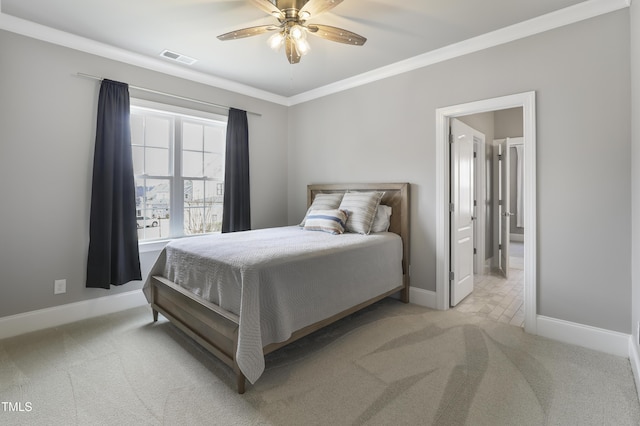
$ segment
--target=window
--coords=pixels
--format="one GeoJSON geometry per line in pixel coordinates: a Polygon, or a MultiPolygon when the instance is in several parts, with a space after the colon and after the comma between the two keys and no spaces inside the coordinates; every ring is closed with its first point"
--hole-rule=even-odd
{"type": "Polygon", "coordinates": [[[139,241],[144,241],[215,232],[221,231],[224,183],[224,161],[225,157],[226,117],[133,99],[131,103],[131,138],[136,190],[136,204],[139,241]]]}

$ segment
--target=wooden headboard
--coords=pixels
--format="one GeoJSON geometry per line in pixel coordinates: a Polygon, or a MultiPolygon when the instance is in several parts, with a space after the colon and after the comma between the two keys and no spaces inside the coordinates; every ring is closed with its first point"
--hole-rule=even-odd
{"type": "Polygon", "coordinates": [[[390,219],[390,227],[389,231],[398,234],[402,238],[403,246],[403,261],[402,261],[405,290],[402,299],[408,302],[409,286],[409,265],[410,259],[409,242],[410,230],[409,215],[410,211],[409,198],[409,183],[360,183],[358,184],[312,184],[307,186],[307,207],[309,207],[317,194],[356,191],[378,191],[385,192],[380,204],[391,206],[392,210],[392,215],[390,219]]]}

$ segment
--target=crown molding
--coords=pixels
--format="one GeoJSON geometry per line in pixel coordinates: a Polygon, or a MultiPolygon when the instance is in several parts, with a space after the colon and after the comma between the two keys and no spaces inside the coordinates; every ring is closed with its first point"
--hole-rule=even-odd
{"type": "Polygon", "coordinates": [[[290,105],[294,105],[353,88],[434,64],[476,52],[557,28],[625,8],[630,6],[631,0],[590,0],[494,31],[453,44],[401,61],[346,79],[293,96],[288,98],[290,105]]]}
{"type": "Polygon", "coordinates": [[[286,106],[289,104],[287,97],[282,96],[229,80],[190,69],[159,59],[143,55],[59,30],[9,15],[2,13],[0,8],[0,29],[58,45],[155,71],[237,93],[286,106]]]}
{"type": "Polygon", "coordinates": [[[138,66],[196,82],[285,106],[291,106],[360,86],[417,69],[496,46],[601,15],[629,7],[632,0],[588,0],[572,6],[438,49],[330,84],[289,97],[279,95],[229,80],[179,66],[174,64],[61,31],[2,13],[0,0],[0,29],[92,54],[138,66]]]}

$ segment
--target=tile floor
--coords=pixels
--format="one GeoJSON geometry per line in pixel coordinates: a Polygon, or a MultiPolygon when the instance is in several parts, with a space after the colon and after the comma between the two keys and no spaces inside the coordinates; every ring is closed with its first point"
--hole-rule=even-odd
{"type": "Polygon", "coordinates": [[[524,326],[524,306],[523,302],[524,280],[523,260],[521,247],[522,243],[512,243],[513,247],[511,251],[514,256],[510,257],[509,279],[505,279],[499,272],[491,272],[486,275],[476,275],[474,281],[474,291],[454,308],[461,312],[471,312],[501,322],[522,327],[524,326]]]}

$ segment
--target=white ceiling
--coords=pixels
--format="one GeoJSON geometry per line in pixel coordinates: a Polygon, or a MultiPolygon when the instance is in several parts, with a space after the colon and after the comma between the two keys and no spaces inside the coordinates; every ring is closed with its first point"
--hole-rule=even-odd
{"type": "Polygon", "coordinates": [[[507,36],[509,28],[530,28],[524,33],[531,33],[628,6],[628,0],[345,0],[335,8],[308,21],[345,28],[362,35],[368,39],[364,46],[350,46],[314,37],[310,37],[311,52],[295,65],[289,64],[283,52],[276,53],[266,46],[268,34],[237,40],[222,42],[215,37],[235,29],[278,22],[246,0],[0,0],[0,16],[5,18],[4,30],[35,23],[41,34],[43,28],[58,30],[56,34],[72,35],[86,44],[88,40],[134,53],[138,57],[155,58],[149,61],[169,61],[158,56],[166,49],[197,59],[194,65],[175,65],[190,70],[185,72],[224,80],[248,89],[256,89],[283,99],[299,96],[400,63],[454,46],[487,33],[499,33],[507,36]]]}

